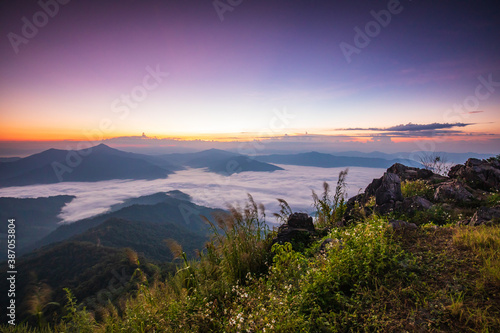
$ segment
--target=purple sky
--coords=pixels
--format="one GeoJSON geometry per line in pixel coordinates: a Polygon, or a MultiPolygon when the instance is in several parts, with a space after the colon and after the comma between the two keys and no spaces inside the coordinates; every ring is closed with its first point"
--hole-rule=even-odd
{"type": "Polygon", "coordinates": [[[1,3],[0,83],[0,148],[16,146],[12,141],[49,140],[83,140],[140,135],[144,132],[150,137],[191,139],[240,140],[293,137],[297,140],[316,140],[322,144],[345,145],[346,150],[362,145],[360,150],[437,149],[456,151],[468,150],[477,152],[500,153],[500,46],[498,35],[500,23],[497,3],[492,1],[305,1],[126,1],[68,1],[22,1],[6,0],[1,3]],[[41,4],[49,4],[49,11],[59,7],[53,18],[44,13],[41,4]],[[26,22],[39,25],[36,33],[26,28],[26,22]],[[382,21],[377,24],[373,12],[382,21]],[[365,36],[355,36],[361,30],[365,36]]]}

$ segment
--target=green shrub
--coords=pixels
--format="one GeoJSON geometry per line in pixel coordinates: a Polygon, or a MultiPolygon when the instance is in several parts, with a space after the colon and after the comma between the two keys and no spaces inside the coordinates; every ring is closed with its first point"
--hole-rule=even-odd
{"type": "Polygon", "coordinates": [[[378,285],[387,285],[393,280],[411,279],[413,275],[408,269],[414,265],[413,257],[405,253],[393,239],[385,221],[378,219],[374,219],[364,223],[358,224],[348,228],[335,229],[329,237],[341,240],[341,246],[330,249],[323,260],[318,260],[315,266],[310,269],[303,283],[301,297],[302,301],[301,310],[309,316],[311,323],[316,330],[320,330],[325,325],[336,325],[339,332],[353,324],[348,318],[355,309],[355,303],[362,302],[363,290],[371,290],[376,289],[378,285]]]}
{"type": "Polygon", "coordinates": [[[498,190],[495,192],[491,192],[493,193],[488,194],[486,201],[488,206],[495,206],[499,204],[500,204],[500,193],[498,190]]]}
{"type": "Polygon", "coordinates": [[[406,180],[401,183],[401,190],[404,198],[410,198],[408,197],[418,196],[423,197],[430,200],[432,199],[434,194],[434,190],[431,184],[424,180],[416,180],[412,181],[406,180]]]}

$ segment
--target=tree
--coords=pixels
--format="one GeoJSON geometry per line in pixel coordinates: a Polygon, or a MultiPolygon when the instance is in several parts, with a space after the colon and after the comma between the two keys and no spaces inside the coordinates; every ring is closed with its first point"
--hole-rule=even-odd
{"type": "Polygon", "coordinates": [[[443,155],[438,153],[426,153],[418,157],[420,161],[424,168],[433,172],[440,175],[446,176],[450,170],[454,163],[450,163],[447,158],[443,155]]]}

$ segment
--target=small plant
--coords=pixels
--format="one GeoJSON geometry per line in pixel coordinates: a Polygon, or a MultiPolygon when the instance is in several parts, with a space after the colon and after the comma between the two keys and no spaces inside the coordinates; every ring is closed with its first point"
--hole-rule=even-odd
{"type": "Polygon", "coordinates": [[[401,185],[401,190],[404,197],[406,198],[414,196],[418,196],[423,197],[427,199],[432,199],[434,190],[431,184],[424,180],[419,179],[413,181],[407,180],[403,181],[401,185]]]}
{"type": "Polygon", "coordinates": [[[345,203],[346,191],[346,177],[349,169],[344,169],[346,170],[340,171],[335,192],[332,197],[328,182],[323,182],[323,192],[320,198],[314,191],[312,191],[313,205],[316,210],[316,216],[317,218],[316,223],[318,227],[330,227],[341,221],[346,209],[345,203]]]}
{"type": "Polygon", "coordinates": [[[300,278],[305,272],[308,266],[307,259],[299,252],[294,251],[292,248],[292,244],[287,242],[283,246],[277,243],[272,246],[272,251],[274,254],[272,267],[269,274],[269,282],[275,285],[288,285],[289,283],[298,284],[300,278]]]}
{"type": "Polygon", "coordinates": [[[66,331],[75,332],[87,333],[87,332],[91,333],[94,332],[95,322],[92,316],[87,312],[85,307],[78,309],[77,303],[76,299],[72,293],[68,288],[64,288],[65,293],[66,291],[67,302],[64,308],[66,314],[63,318],[66,331]]]}
{"type": "Polygon", "coordinates": [[[451,296],[451,304],[447,307],[450,311],[452,316],[456,317],[460,317],[458,318],[461,319],[464,312],[464,296],[465,296],[464,292],[459,292],[456,296],[454,295],[451,296]]]}
{"type": "Polygon", "coordinates": [[[500,204],[500,193],[498,190],[495,192],[491,192],[493,193],[488,194],[486,201],[488,206],[495,206],[499,204],[500,204]]]}

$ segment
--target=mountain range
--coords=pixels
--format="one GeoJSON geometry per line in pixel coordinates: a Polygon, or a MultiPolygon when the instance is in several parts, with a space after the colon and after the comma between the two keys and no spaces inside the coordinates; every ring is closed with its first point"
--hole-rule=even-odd
{"type": "MultiPolygon", "coordinates": [[[[381,152],[364,153],[355,151],[350,151],[332,154],[316,152],[310,152],[290,154],[280,154],[249,156],[218,149],[211,149],[193,153],[180,153],[157,155],[150,155],[126,152],[112,148],[103,143],[85,150],[65,150],[51,149],[23,158],[0,158],[0,187],[56,183],[62,181],[70,181],[87,182],[117,179],[155,179],[164,178],[176,171],[188,168],[203,168],[210,172],[216,173],[227,176],[237,173],[249,171],[260,172],[271,172],[284,169],[274,164],[286,165],[309,166],[328,168],[354,166],[358,167],[387,168],[395,163],[399,163],[413,167],[423,167],[416,159],[429,153],[422,152],[386,154],[381,152]]],[[[487,158],[488,154],[458,153],[435,153],[436,156],[441,156],[450,163],[462,163],[466,157],[487,158]]]]}
{"type": "MultiPolygon", "coordinates": [[[[81,220],[68,224],[61,225],[43,238],[22,248],[22,253],[26,253],[37,248],[63,241],[73,239],[96,243],[103,242],[112,247],[123,247],[126,242],[130,248],[142,252],[142,248],[133,246],[133,242],[127,243],[126,239],[133,240],[137,243],[143,243],[138,234],[145,233],[154,236],[155,241],[149,240],[148,244],[159,248],[166,249],[165,244],[160,244],[165,238],[174,238],[186,249],[189,256],[193,254],[192,250],[200,247],[206,239],[208,232],[208,226],[200,216],[210,218],[214,214],[221,213],[222,210],[197,205],[191,202],[188,196],[179,191],[166,192],[128,200],[129,206],[122,207],[116,206],[106,213],[94,217],[81,220]],[[120,221],[127,221],[123,229],[119,228],[120,221]]],[[[170,253],[154,256],[154,259],[170,257],[170,253]]]]}
{"type": "Polygon", "coordinates": [[[65,150],[51,149],[23,158],[0,161],[0,187],[55,183],[63,181],[89,182],[116,179],[155,179],[164,178],[175,171],[189,168],[206,168],[210,171],[228,176],[232,174],[247,171],[271,172],[282,168],[264,162],[260,162],[247,156],[216,149],[212,149],[196,153],[156,155],[148,155],[125,152],[103,144],[84,150],[65,150]]]}
{"type": "Polygon", "coordinates": [[[387,168],[396,163],[400,163],[412,167],[421,167],[420,163],[407,159],[390,159],[367,157],[361,157],[339,156],[316,152],[307,152],[309,153],[286,154],[263,155],[255,157],[258,161],[287,165],[308,166],[328,168],[341,167],[360,167],[383,168],[387,168]]]}

